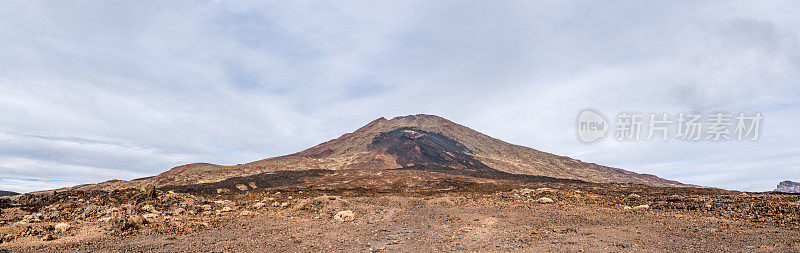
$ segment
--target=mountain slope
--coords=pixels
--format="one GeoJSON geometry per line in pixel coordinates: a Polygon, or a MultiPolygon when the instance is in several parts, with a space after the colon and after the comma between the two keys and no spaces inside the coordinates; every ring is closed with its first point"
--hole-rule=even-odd
{"type": "Polygon", "coordinates": [[[556,155],[502,141],[437,116],[419,114],[390,119],[380,118],[351,133],[291,155],[276,157],[234,166],[225,166],[201,163],[179,166],[154,177],[130,181],[112,181],[97,185],[87,185],[82,188],[94,188],[111,189],[131,187],[143,188],[218,182],[233,177],[253,175],[266,172],[317,169],[337,170],[346,169],[392,169],[424,165],[472,171],[490,171],[596,182],[638,183],[653,186],[686,186],[680,183],[663,179],[652,175],[642,174],[580,161],[568,157],[556,155]]]}
{"type": "Polygon", "coordinates": [[[0,190],[0,197],[6,196],[10,196],[19,195],[19,193],[8,191],[4,191],[0,190]]]}
{"type": "Polygon", "coordinates": [[[413,115],[387,120],[381,117],[354,132],[295,154],[295,156],[310,157],[339,161],[349,161],[348,167],[368,167],[378,163],[386,167],[396,168],[412,165],[416,162],[446,164],[447,167],[456,167],[464,169],[483,170],[487,168],[509,173],[532,175],[597,182],[637,183],[655,186],[676,186],[680,183],[659,178],[652,175],[641,174],[581,161],[540,151],[522,146],[510,144],[437,116],[429,115],[413,115]],[[468,161],[463,159],[471,159],[476,161],[468,161]],[[448,161],[434,161],[443,159],[448,161]]]}

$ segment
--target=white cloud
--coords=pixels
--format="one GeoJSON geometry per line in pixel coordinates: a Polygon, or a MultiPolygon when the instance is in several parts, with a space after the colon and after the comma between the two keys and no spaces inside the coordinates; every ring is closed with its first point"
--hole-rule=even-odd
{"type": "Polygon", "coordinates": [[[71,183],[96,182],[116,178],[125,179],[154,174],[183,163],[200,162],[235,164],[294,152],[355,129],[377,117],[421,113],[437,114],[510,142],[591,161],[699,184],[736,189],[767,190],[779,181],[798,175],[796,156],[773,157],[798,151],[794,131],[800,123],[796,118],[800,94],[800,29],[794,1],[708,3],[692,2],[654,4],[577,2],[404,2],[381,3],[353,1],[307,2],[210,1],[206,2],[53,2],[19,1],[5,4],[0,14],[0,112],[0,177],[38,179],[36,189],[48,188],[48,180],[67,180],[71,183]],[[649,143],[583,145],[576,140],[573,125],[578,111],[589,106],[611,116],[622,110],[665,112],[696,111],[762,111],[766,118],[762,141],[754,143],[649,143]]]}

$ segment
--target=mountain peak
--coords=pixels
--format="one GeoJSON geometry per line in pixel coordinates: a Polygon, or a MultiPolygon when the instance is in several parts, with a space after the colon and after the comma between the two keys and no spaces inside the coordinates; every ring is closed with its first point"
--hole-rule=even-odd
{"type": "Polygon", "coordinates": [[[635,183],[664,186],[683,185],[677,182],[665,180],[657,177],[583,162],[577,160],[540,151],[530,148],[512,144],[490,137],[479,132],[436,115],[418,114],[394,117],[390,121],[382,117],[374,120],[356,131],[292,155],[296,157],[323,159],[336,165],[324,167],[338,169],[359,168],[392,169],[423,164],[477,171],[494,170],[504,172],[597,182],[612,182],[635,183]]]}
{"type": "Polygon", "coordinates": [[[425,114],[416,114],[414,115],[398,116],[393,118],[392,120],[405,121],[409,121],[428,120],[432,120],[445,121],[449,122],[451,121],[445,119],[445,118],[435,115],[425,114]]]}
{"type": "Polygon", "coordinates": [[[603,183],[635,183],[656,186],[686,186],[680,183],[663,179],[652,175],[642,174],[585,162],[505,142],[435,115],[419,114],[395,117],[389,120],[383,117],[374,120],[355,131],[291,155],[270,158],[236,166],[224,166],[209,164],[192,164],[180,166],[154,177],[122,183],[112,182],[115,187],[159,187],[165,185],[184,185],[215,182],[234,177],[253,175],[266,172],[318,169],[333,170],[360,169],[393,169],[415,167],[443,168],[464,171],[517,174],[603,183]]]}
{"type": "Polygon", "coordinates": [[[427,127],[435,125],[457,125],[456,123],[436,115],[422,114],[417,114],[415,115],[398,116],[389,120],[384,117],[381,117],[372,121],[359,129],[355,132],[362,131],[366,131],[370,129],[382,129],[396,127],[427,127]]]}

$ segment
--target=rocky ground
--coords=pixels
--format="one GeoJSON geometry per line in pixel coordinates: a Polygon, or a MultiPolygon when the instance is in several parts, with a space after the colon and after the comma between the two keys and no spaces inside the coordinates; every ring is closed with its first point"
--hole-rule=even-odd
{"type": "Polygon", "coordinates": [[[361,170],[272,173],[233,179],[211,184],[143,190],[91,191],[60,191],[0,198],[0,251],[31,252],[145,251],[149,252],[200,251],[220,252],[261,251],[551,251],[593,252],[622,251],[735,251],[800,252],[800,195],[767,193],[745,193],[703,188],[660,188],[629,184],[598,184],[538,177],[457,172],[425,168],[396,170],[361,170]]]}

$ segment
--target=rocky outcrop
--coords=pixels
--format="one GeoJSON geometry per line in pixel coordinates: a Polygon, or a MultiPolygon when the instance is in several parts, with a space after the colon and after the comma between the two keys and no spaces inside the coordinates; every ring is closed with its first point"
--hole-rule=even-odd
{"type": "Polygon", "coordinates": [[[776,192],[793,193],[800,193],[800,182],[795,182],[787,180],[787,181],[780,182],[777,187],[776,192]]]}

